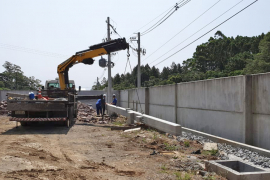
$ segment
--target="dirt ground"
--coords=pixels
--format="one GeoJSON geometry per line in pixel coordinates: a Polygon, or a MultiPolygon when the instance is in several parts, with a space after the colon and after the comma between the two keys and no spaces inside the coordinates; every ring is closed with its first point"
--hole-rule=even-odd
{"type": "Polygon", "coordinates": [[[192,179],[224,179],[214,174],[208,173],[204,176],[200,175],[203,169],[203,160],[208,159],[214,159],[217,157],[207,154],[190,154],[192,152],[203,148],[199,142],[185,141],[180,142],[154,130],[145,128],[139,131],[124,133],[123,130],[111,130],[111,127],[119,126],[123,126],[123,119],[113,123],[107,124],[93,124],[78,121],[70,128],[53,124],[41,124],[15,128],[15,122],[10,122],[8,116],[0,116],[0,179],[39,179],[43,180],[52,179],[110,179],[183,179],[187,180],[192,179]]]}

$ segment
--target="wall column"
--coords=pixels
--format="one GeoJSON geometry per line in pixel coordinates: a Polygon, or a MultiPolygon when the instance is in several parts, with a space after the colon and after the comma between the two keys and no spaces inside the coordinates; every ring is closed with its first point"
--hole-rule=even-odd
{"type": "Polygon", "coordinates": [[[145,114],[148,115],[149,115],[149,88],[145,88],[145,114]]]}
{"type": "Polygon", "coordinates": [[[245,127],[244,127],[245,129],[244,134],[245,132],[244,138],[245,136],[245,141],[244,143],[251,145],[253,145],[253,126],[252,109],[252,77],[251,75],[247,75],[245,76],[244,77],[244,109],[243,114],[245,127]]]}
{"type": "Polygon", "coordinates": [[[178,87],[176,82],[175,87],[175,92],[174,97],[175,95],[174,108],[175,112],[174,117],[174,123],[177,123],[177,103],[178,99],[177,94],[177,88],[178,90],[177,86],[178,87]]]}

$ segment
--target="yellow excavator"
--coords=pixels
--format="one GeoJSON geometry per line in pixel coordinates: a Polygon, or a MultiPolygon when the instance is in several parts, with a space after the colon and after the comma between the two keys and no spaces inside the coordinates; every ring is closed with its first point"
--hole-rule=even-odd
{"type": "Polygon", "coordinates": [[[63,90],[68,89],[70,88],[69,83],[69,78],[68,74],[69,68],[78,63],[83,63],[89,65],[93,64],[94,62],[93,58],[99,56],[111,53],[116,51],[128,49],[130,45],[126,42],[125,38],[121,38],[107,42],[102,43],[91,46],[87,49],[82,51],[76,52],[76,54],[70,57],[70,58],[58,65],[57,72],[59,76],[60,89],[63,90]]]}

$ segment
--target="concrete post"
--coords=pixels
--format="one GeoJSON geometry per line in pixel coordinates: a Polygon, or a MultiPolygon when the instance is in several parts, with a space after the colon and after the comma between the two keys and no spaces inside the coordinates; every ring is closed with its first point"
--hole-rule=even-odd
{"type": "Polygon", "coordinates": [[[244,77],[244,109],[243,114],[245,126],[245,141],[244,143],[251,145],[253,145],[253,126],[252,109],[252,77],[251,75],[247,75],[245,76],[244,77]]]}
{"type": "Polygon", "coordinates": [[[129,97],[129,90],[127,90],[128,95],[127,96],[127,100],[128,106],[126,107],[130,108],[129,102],[130,104],[129,97]]]}
{"type": "Polygon", "coordinates": [[[121,101],[120,92],[122,91],[118,90],[118,103],[119,101],[118,106],[123,107],[121,101]]]}
{"type": "Polygon", "coordinates": [[[174,118],[174,123],[178,123],[177,120],[178,116],[177,118],[177,100],[178,102],[177,91],[178,89],[176,88],[178,87],[177,84],[176,82],[175,87],[175,97],[174,108],[175,112],[174,116],[175,120],[174,118]]]}
{"type": "Polygon", "coordinates": [[[145,88],[145,114],[149,115],[149,88],[145,88]]]}

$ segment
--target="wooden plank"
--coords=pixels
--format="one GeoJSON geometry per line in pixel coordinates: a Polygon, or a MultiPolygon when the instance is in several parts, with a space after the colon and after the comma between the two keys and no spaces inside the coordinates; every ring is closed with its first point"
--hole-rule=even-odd
{"type": "Polygon", "coordinates": [[[66,108],[64,103],[61,104],[57,103],[38,103],[9,103],[7,107],[8,110],[11,111],[66,111],[67,108],[66,108]]]}

